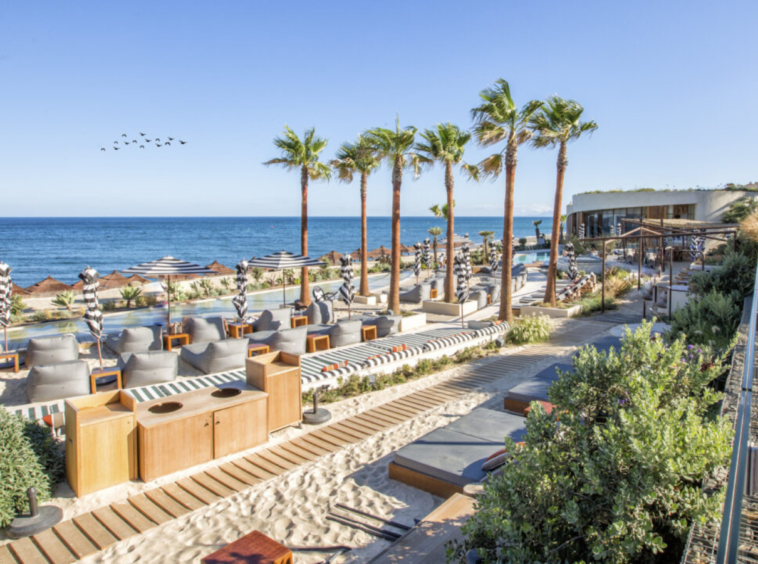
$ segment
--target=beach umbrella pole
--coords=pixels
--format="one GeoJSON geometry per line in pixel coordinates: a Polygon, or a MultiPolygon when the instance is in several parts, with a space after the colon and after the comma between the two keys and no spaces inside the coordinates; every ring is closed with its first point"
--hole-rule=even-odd
{"type": "Polygon", "coordinates": [[[167,278],[167,297],[168,295],[167,304],[167,316],[168,318],[167,333],[170,334],[171,326],[171,305],[170,278],[170,274],[167,278]]]}

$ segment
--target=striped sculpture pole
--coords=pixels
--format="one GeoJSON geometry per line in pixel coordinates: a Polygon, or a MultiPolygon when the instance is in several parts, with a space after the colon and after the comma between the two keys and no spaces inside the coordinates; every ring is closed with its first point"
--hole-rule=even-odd
{"type": "Polygon", "coordinates": [[[568,268],[568,276],[571,281],[575,280],[578,275],[576,255],[573,243],[567,243],[565,246],[565,250],[564,254],[567,256],[568,268]]]}
{"type": "Polygon", "coordinates": [[[494,276],[498,268],[499,262],[499,255],[497,251],[493,245],[490,250],[490,264],[491,272],[494,276]]]}
{"type": "Polygon", "coordinates": [[[429,238],[426,238],[423,243],[424,255],[424,263],[427,268],[428,272],[428,279],[431,275],[433,263],[433,257],[430,244],[431,242],[429,238]]]}
{"type": "Polygon", "coordinates": [[[466,278],[466,283],[468,284],[472,276],[472,268],[471,261],[470,248],[467,244],[462,247],[463,262],[465,269],[464,274],[466,278]]]}
{"type": "Polygon", "coordinates": [[[240,320],[241,328],[239,334],[241,338],[244,333],[244,320],[248,313],[247,290],[247,278],[248,264],[247,260],[243,259],[236,265],[236,285],[238,293],[232,300],[238,314],[240,320]]]}
{"type": "Polygon", "coordinates": [[[0,324],[4,329],[4,338],[5,344],[3,350],[7,352],[8,348],[7,329],[10,324],[12,308],[12,283],[10,273],[12,269],[10,266],[0,261],[0,324]]]}
{"type": "Polygon", "coordinates": [[[348,308],[349,320],[351,319],[351,305],[353,302],[355,295],[355,290],[352,281],[354,276],[351,264],[352,260],[349,254],[340,259],[341,261],[341,272],[343,280],[343,283],[339,290],[340,297],[347,306],[348,308]]]}
{"type": "Polygon", "coordinates": [[[416,278],[417,285],[419,282],[419,277],[421,272],[422,250],[422,246],[420,242],[414,243],[415,254],[414,269],[413,271],[416,278]]]}
{"type": "Polygon", "coordinates": [[[467,277],[467,271],[465,259],[461,254],[456,254],[454,261],[454,273],[457,279],[456,296],[461,309],[461,324],[465,329],[463,304],[469,298],[469,291],[467,277]]]}
{"type": "Polygon", "coordinates": [[[97,346],[100,365],[101,370],[103,370],[103,365],[101,349],[101,340],[103,328],[103,315],[99,308],[98,294],[99,282],[99,274],[95,269],[88,267],[77,276],[83,281],[82,291],[86,309],[84,315],[84,319],[90,330],[91,335],[95,338],[97,346]]]}

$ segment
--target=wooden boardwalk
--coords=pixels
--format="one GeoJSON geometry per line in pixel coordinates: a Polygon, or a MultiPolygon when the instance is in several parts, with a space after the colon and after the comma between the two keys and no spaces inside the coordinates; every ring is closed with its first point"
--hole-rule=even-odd
{"type": "Polygon", "coordinates": [[[118,542],[142,533],[282,474],[292,469],[396,426],[513,373],[518,373],[547,358],[566,352],[563,348],[585,344],[608,328],[608,324],[589,321],[577,321],[566,325],[569,331],[556,334],[548,343],[525,347],[510,355],[492,357],[445,381],[401,397],[359,414],[307,433],[293,439],[154,489],[64,522],[38,535],[0,546],[0,564],[68,564],[103,550],[118,542]]]}

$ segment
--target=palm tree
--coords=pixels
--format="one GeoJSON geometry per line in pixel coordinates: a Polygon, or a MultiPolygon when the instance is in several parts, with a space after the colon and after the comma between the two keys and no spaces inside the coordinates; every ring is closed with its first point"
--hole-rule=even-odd
{"type": "Polygon", "coordinates": [[[130,286],[126,286],[120,290],[120,294],[122,298],[126,301],[126,307],[128,310],[131,306],[131,303],[139,298],[142,294],[142,289],[136,287],[130,286]]]}
{"type": "Polygon", "coordinates": [[[503,79],[498,79],[493,87],[483,90],[480,94],[482,104],[470,111],[475,122],[474,133],[480,146],[490,146],[504,142],[505,146],[502,150],[484,159],[478,166],[484,176],[497,178],[505,168],[506,183],[503,240],[502,290],[504,298],[501,302],[499,318],[512,323],[512,294],[511,281],[513,224],[513,200],[518,147],[530,140],[532,133],[527,126],[532,116],[543,104],[538,101],[531,101],[519,110],[511,96],[509,84],[503,79]]]}
{"type": "Polygon", "coordinates": [[[395,129],[377,128],[367,131],[365,135],[369,144],[378,158],[385,161],[392,169],[393,196],[392,201],[392,237],[390,283],[390,292],[388,302],[388,309],[398,313],[400,309],[399,293],[400,265],[400,195],[404,168],[412,167],[417,177],[419,173],[419,159],[413,149],[417,128],[410,126],[401,129],[398,116],[395,129]]]}
{"type": "Polygon", "coordinates": [[[560,223],[562,204],[562,197],[565,172],[568,165],[567,152],[567,143],[578,139],[585,133],[590,135],[599,127],[594,121],[584,122],[580,120],[584,110],[580,104],[572,100],[565,100],[557,96],[551,96],[531,118],[529,125],[534,134],[532,145],[538,148],[558,148],[556,189],[553,216],[553,227],[551,237],[551,247],[545,299],[552,307],[556,306],[555,284],[557,271],[559,232],[555,227],[560,223]]]}
{"type": "MultiPolygon", "coordinates": [[[[331,170],[327,164],[319,162],[319,153],[327,146],[328,140],[315,136],[315,128],[306,129],[303,141],[286,125],[284,135],[274,139],[274,145],[281,150],[281,156],[265,162],[264,165],[271,165],[278,164],[288,169],[299,169],[301,177],[301,254],[306,256],[308,252],[308,190],[309,180],[330,179],[331,175],[331,170]]],[[[300,301],[306,304],[310,303],[308,268],[303,268],[301,278],[301,292],[300,301]]]]}
{"type": "Polygon", "coordinates": [[[541,225],[542,221],[543,220],[534,220],[532,222],[535,228],[536,238],[536,244],[539,244],[540,234],[539,225],[541,225]]]}
{"type": "Polygon", "coordinates": [[[443,232],[442,228],[435,226],[428,229],[428,233],[433,236],[433,244],[434,260],[436,266],[438,263],[438,238],[443,232]]]}
{"type": "Polygon", "coordinates": [[[489,254],[488,240],[494,238],[495,232],[493,231],[478,231],[479,236],[483,237],[483,244],[484,250],[485,262],[488,260],[489,254]]]}
{"type": "Polygon", "coordinates": [[[567,217],[568,216],[564,214],[560,216],[559,241],[559,244],[563,244],[564,240],[564,228],[567,217]]]}
{"type": "Polygon", "coordinates": [[[360,296],[369,296],[367,256],[367,210],[366,206],[367,196],[367,180],[369,175],[379,166],[380,162],[364,137],[360,136],[356,143],[345,143],[340,147],[335,159],[330,162],[331,166],[336,170],[339,180],[348,183],[352,182],[355,172],[360,173],[361,219],[361,275],[359,291],[360,296]]]}
{"type": "Polygon", "coordinates": [[[72,312],[72,307],[75,302],[75,295],[73,291],[63,291],[55,296],[53,300],[52,299],[52,304],[60,307],[64,307],[70,312],[72,312]]]}

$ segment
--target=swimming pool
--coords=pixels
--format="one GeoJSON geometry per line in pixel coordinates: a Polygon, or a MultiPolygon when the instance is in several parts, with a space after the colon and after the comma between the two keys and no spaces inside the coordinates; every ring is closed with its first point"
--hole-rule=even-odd
{"type": "Polygon", "coordinates": [[[532,251],[534,252],[517,253],[514,258],[514,263],[525,263],[544,262],[549,260],[550,252],[548,251],[532,251]]]}

